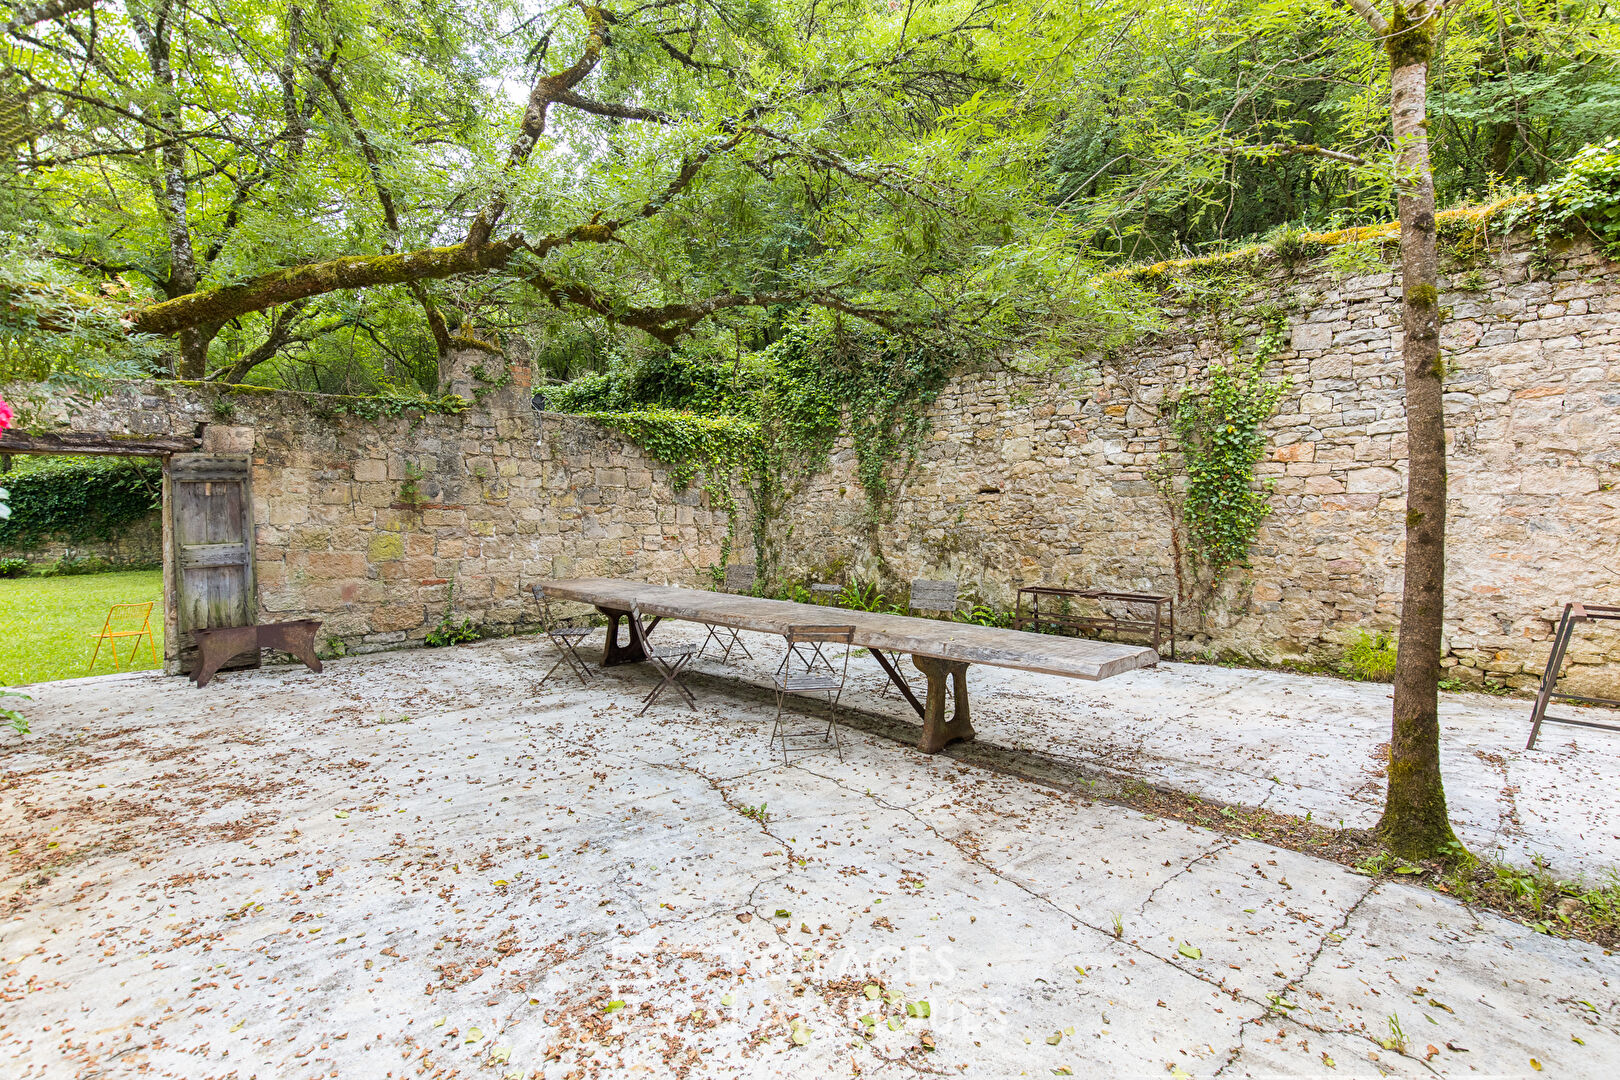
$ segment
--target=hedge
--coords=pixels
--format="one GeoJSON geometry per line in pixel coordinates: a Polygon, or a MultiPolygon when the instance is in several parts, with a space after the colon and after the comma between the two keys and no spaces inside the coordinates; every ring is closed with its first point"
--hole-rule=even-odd
{"type": "Polygon", "coordinates": [[[53,538],[75,543],[112,540],[161,505],[162,464],[150,459],[111,458],[91,461],[53,461],[0,476],[0,485],[10,492],[11,517],[0,521],[0,550],[26,550],[38,547],[53,538]]]}

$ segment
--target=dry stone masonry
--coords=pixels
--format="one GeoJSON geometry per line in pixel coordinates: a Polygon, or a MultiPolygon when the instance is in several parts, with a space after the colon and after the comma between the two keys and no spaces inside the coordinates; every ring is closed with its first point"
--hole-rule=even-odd
{"type": "MultiPolygon", "coordinates": [[[[795,526],[797,567],[846,566],[859,577],[955,577],[994,605],[1009,606],[1023,584],[1090,585],[1179,595],[1178,627],[1208,652],[1273,661],[1333,662],[1358,630],[1393,629],[1398,619],[1404,527],[1405,430],[1401,391],[1399,285],[1394,273],[1345,275],[1318,268],[1273,271],[1224,323],[1204,313],[1173,312],[1164,334],[1066,380],[996,371],[963,378],[942,394],[932,412],[934,430],[877,529],[865,525],[866,507],[847,463],[817,485],[801,512],[817,527],[795,526]],[[1270,449],[1259,473],[1272,484],[1271,513],[1254,544],[1250,569],[1235,569],[1211,596],[1195,587],[1171,512],[1152,476],[1173,455],[1164,403],[1231,353],[1226,331],[1247,329],[1243,355],[1252,355],[1259,327],[1242,315],[1265,305],[1286,313],[1289,349],[1272,361],[1271,376],[1292,380],[1268,429],[1270,449]]],[[[1546,660],[1552,628],[1566,599],[1620,603],[1620,269],[1582,245],[1538,266],[1532,251],[1512,251],[1442,281],[1450,458],[1446,667],[1454,679],[1533,687],[1546,660]]],[[[1571,682],[1620,690],[1620,638],[1598,632],[1575,649],[1571,682]]]]}
{"type": "MultiPolygon", "coordinates": [[[[1390,272],[1346,274],[1321,265],[1267,271],[1224,311],[1172,310],[1163,334],[1060,377],[1005,369],[965,374],[936,400],[925,445],[874,522],[846,446],[773,529],[780,541],[779,575],[961,579],[965,591],[1005,609],[1018,585],[1046,583],[1174,593],[1187,647],[1269,661],[1332,663],[1358,630],[1393,629],[1398,618],[1403,534],[1404,433],[1399,361],[1398,283],[1390,272]],[[1268,427],[1271,513],[1253,546],[1252,561],[1211,590],[1198,580],[1157,473],[1176,474],[1164,405],[1230,353],[1234,330],[1252,353],[1261,309],[1286,319],[1286,349],[1272,361],[1271,376],[1292,381],[1268,427]]],[[[132,384],[68,421],[75,430],[138,433],[204,432],[204,447],[252,452],[260,621],[320,617],[331,642],[355,651],[417,644],[447,616],[506,631],[533,625],[539,616],[525,588],[541,577],[602,574],[689,585],[708,584],[728,523],[697,488],[675,493],[668,468],[596,423],[530,408],[528,371],[519,358],[507,365],[474,343],[453,356],[446,383],[476,402],[463,414],[360,419],[321,395],[231,392],[232,419],[219,423],[218,388],[159,383],[132,384]]],[[[1507,249],[1443,282],[1451,484],[1446,669],[1459,680],[1534,685],[1560,605],[1569,598],[1620,604],[1620,266],[1579,245],[1549,257],[1507,249]]],[[[1571,685],[1620,692],[1620,640],[1597,633],[1576,644],[1571,685]]],[[[735,557],[751,559],[744,520],[735,557]]]]}

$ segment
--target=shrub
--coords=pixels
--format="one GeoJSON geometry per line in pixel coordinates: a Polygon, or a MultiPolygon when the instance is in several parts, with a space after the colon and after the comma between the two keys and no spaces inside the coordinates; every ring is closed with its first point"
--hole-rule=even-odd
{"type": "Polygon", "coordinates": [[[158,508],[161,500],[162,466],[156,460],[113,458],[100,460],[58,459],[6,476],[11,516],[0,520],[0,547],[26,551],[56,535],[71,543],[113,540],[125,529],[158,508]]]}
{"type": "Polygon", "coordinates": [[[1347,646],[1339,669],[1345,674],[1360,681],[1389,682],[1393,679],[1397,655],[1394,641],[1388,631],[1368,632],[1360,629],[1356,640],[1347,646]]]}
{"type": "Polygon", "coordinates": [[[23,576],[29,568],[29,561],[23,558],[13,557],[9,558],[0,558],[0,578],[15,578],[23,576]]]}
{"type": "Polygon", "coordinates": [[[1544,242],[1576,221],[1588,229],[1611,256],[1620,255],[1620,139],[1611,139],[1600,145],[1588,145],[1576,154],[1564,176],[1535,190],[1528,208],[1514,212],[1510,225],[1528,216],[1534,221],[1536,234],[1544,242]]]}
{"type": "Polygon", "coordinates": [[[425,637],[425,644],[430,647],[440,647],[481,640],[484,635],[473,623],[470,619],[464,619],[458,624],[447,618],[435,629],[429,631],[425,637]]]}

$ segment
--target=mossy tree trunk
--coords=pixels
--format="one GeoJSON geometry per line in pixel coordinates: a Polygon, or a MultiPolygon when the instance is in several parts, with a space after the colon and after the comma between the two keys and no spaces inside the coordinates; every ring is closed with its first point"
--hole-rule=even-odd
{"type": "Polygon", "coordinates": [[[1445,427],[1443,405],[1444,364],[1440,348],[1434,187],[1427,143],[1426,86],[1434,49],[1434,34],[1444,4],[1435,0],[1394,0],[1389,21],[1367,19],[1386,46],[1391,61],[1392,131],[1398,156],[1398,206],[1402,284],[1403,368],[1408,450],[1404,582],[1393,698],[1392,732],[1385,807],[1376,831],[1393,852],[1409,859],[1442,855],[1456,840],[1449,822],[1439,759],[1438,689],[1444,610],[1446,492],[1445,427]]]}

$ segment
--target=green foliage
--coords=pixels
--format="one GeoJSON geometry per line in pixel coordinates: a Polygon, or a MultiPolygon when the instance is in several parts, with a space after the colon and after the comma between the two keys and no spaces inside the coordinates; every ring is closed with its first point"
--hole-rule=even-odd
{"type": "Polygon", "coordinates": [[[1357,680],[1375,682],[1390,682],[1394,676],[1397,655],[1395,643],[1390,633],[1382,630],[1370,633],[1365,630],[1358,630],[1356,639],[1347,645],[1339,667],[1341,672],[1357,680]]]}
{"type": "Polygon", "coordinates": [[[0,578],[14,578],[24,576],[28,571],[30,563],[27,559],[18,557],[0,558],[0,578]]]}
{"type": "Polygon", "coordinates": [[[1620,257],[1620,139],[1611,139],[1601,145],[1587,145],[1576,154],[1564,176],[1536,190],[1530,205],[1521,212],[1520,218],[1533,222],[1536,234],[1543,243],[1574,225],[1582,226],[1592,234],[1611,256],[1620,257]]]}
{"type": "Polygon", "coordinates": [[[844,586],[835,597],[834,602],[839,607],[857,611],[897,614],[906,614],[905,607],[891,602],[875,582],[852,581],[844,586]]]}
{"type": "MultiPolygon", "coordinates": [[[[19,737],[25,736],[30,733],[30,726],[28,720],[19,710],[0,705],[0,721],[10,726],[19,737]]],[[[15,697],[24,700],[32,700],[28,695],[6,689],[0,687],[0,697],[15,697]]]]}
{"type": "MultiPolygon", "coordinates": [[[[0,579],[0,611],[7,621],[8,632],[0,635],[0,685],[16,685],[85,676],[110,604],[156,602],[164,592],[160,571],[129,571],[85,576],[52,576],[30,575],[20,579],[0,579]]],[[[127,641],[119,644],[123,670],[147,670],[158,666],[143,639],[131,663],[127,641]]],[[[164,631],[160,605],[153,609],[152,625],[158,656],[163,655],[164,631]]],[[[103,645],[97,670],[110,670],[110,655],[103,645]]]]}
{"type": "Polygon", "coordinates": [[[425,477],[425,471],[418,465],[411,462],[405,462],[403,468],[405,475],[400,485],[399,502],[409,509],[416,510],[425,505],[428,500],[421,490],[420,483],[425,477]]]}
{"type": "Polygon", "coordinates": [[[75,551],[69,550],[54,563],[44,571],[44,576],[80,576],[130,570],[153,569],[152,566],[119,565],[102,556],[84,556],[75,551]]]}
{"type": "Polygon", "coordinates": [[[984,603],[976,602],[966,609],[953,613],[952,618],[959,622],[990,627],[1005,628],[1012,626],[1013,617],[1011,613],[1002,611],[984,603]]]}
{"type": "MultiPolygon", "coordinates": [[[[1265,328],[1252,359],[1211,363],[1203,389],[1185,388],[1168,405],[1170,424],[1183,460],[1185,487],[1180,493],[1181,513],[1195,553],[1216,578],[1230,565],[1247,565],[1249,546],[1270,509],[1267,497],[1269,485],[1257,484],[1254,469],[1265,453],[1264,427],[1290,380],[1267,381],[1265,373],[1272,357],[1283,348],[1283,329],[1279,323],[1265,328]]],[[[1161,489],[1171,499],[1176,493],[1172,476],[1164,470],[1158,476],[1161,489]]]]}
{"type": "Polygon", "coordinates": [[[1325,260],[1326,265],[1337,272],[1349,276],[1385,272],[1390,268],[1384,260],[1382,252],[1383,244],[1378,240],[1363,240],[1329,246],[1325,260]]]}
{"type": "Polygon", "coordinates": [[[161,504],[162,466],[154,460],[113,458],[84,460],[58,459],[7,476],[12,515],[0,521],[0,548],[23,550],[34,548],[54,537],[75,543],[112,540],[128,527],[146,517],[161,504]]]}
{"type": "Polygon", "coordinates": [[[429,647],[440,647],[478,641],[485,636],[469,619],[463,619],[459,624],[447,617],[437,627],[426,634],[423,642],[429,647]]]}
{"type": "Polygon", "coordinates": [[[330,403],[329,407],[332,415],[344,414],[370,421],[375,421],[384,417],[395,418],[415,413],[420,416],[432,414],[453,415],[466,411],[470,404],[465,398],[455,394],[448,394],[435,398],[386,392],[374,395],[344,397],[330,403]]]}

